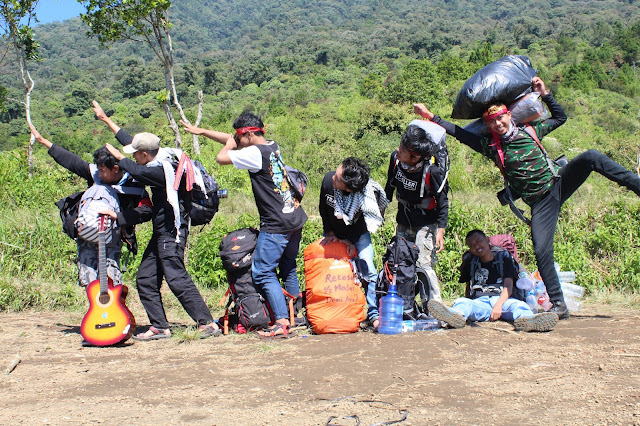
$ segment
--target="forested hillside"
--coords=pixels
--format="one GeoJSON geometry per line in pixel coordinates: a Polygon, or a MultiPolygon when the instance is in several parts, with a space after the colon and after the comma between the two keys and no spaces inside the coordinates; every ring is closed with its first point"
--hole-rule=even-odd
{"type": "MultiPolygon", "coordinates": [[[[374,178],[384,184],[389,153],[397,146],[401,133],[413,116],[411,103],[424,102],[443,117],[449,117],[455,96],[466,79],[483,66],[509,53],[528,55],[569,116],[569,122],[544,141],[552,155],[566,154],[571,158],[586,149],[596,147],[630,169],[635,167],[640,148],[640,3],[634,0],[571,1],[561,0],[500,1],[460,0],[415,1],[347,0],[257,2],[249,0],[175,0],[170,10],[178,92],[188,116],[195,117],[198,90],[205,91],[203,127],[229,131],[232,119],[245,109],[259,113],[267,125],[267,135],[281,143],[287,161],[309,173],[311,188],[304,205],[314,215],[321,177],[347,155],[361,156],[372,166],[374,178]]],[[[128,41],[102,48],[96,38],[87,36],[88,27],[79,19],[36,27],[35,36],[40,45],[41,61],[31,66],[35,83],[31,112],[34,124],[48,139],[86,157],[100,144],[112,141],[112,134],[93,117],[90,100],[97,99],[116,122],[131,132],[146,130],[158,133],[169,146],[173,137],[159,99],[166,85],[161,67],[150,48],[144,42],[128,41]]],[[[604,271],[615,269],[617,275],[588,273],[588,284],[640,288],[640,263],[632,254],[640,245],[638,205],[636,198],[598,178],[591,178],[581,192],[571,217],[562,218],[559,233],[567,246],[559,253],[567,268],[586,268],[594,262],[604,271]],[[584,237],[573,231],[572,222],[607,237],[604,250],[598,240],[582,243],[584,237]],[[619,283],[620,271],[629,272],[629,283],[619,283]],[[610,233],[616,222],[628,225],[610,233]],[[610,216],[615,221],[601,225],[610,216]]],[[[2,240],[13,245],[32,244],[35,232],[19,215],[35,209],[58,232],[50,202],[83,184],[54,166],[41,146],[36,149],[38,172],[32,187],[43,191],[35,196],[26,187],[6,192],[4,188],[23,186],[27,175],[21,175],[29,136],[25,121],[19,73],[8,55],[2,63],[0,83],[9,93],[0,117],[1,201],[17,219],[4,219],[0,232],[2,240]],[[24,236],[28,240],[11,244],[13,233],[24,236]]],[[[438,267],[448,293],[454,293],[461,234],[472,227],[490,227],[489,231],[512,231],[522,240],[525,262],[533,263],[526,229],[493,199],[502,179],[497,169],[453,140],[448,142],[452,160],[451,182],[453,206],[447,249],[438,267]]],[[[195,276],[201,282],[217,286],[222,276],[206,263],[217,243],[217,230],[230,228],[244,211],[239,223],[256,223],[247,176],[243,172],[215,167],[213,159],[219,146],[203,140],[202,159],[231,194],[214,225],[193,238],[195,276]]],[[[1,246],[3,270],[15,275],[37,276],[39,272],[20,263],[22,254],[6,245],[1,246]]],[[[380,252],[394,226],[392,210],[377,243],[380,252]]],[[[71,243],[63,238],[35,244],[61,244],[72,253],[71,243]]],[[[65,253],[55,261],[71,270],[65,253]]],[[[317,225],[311,225],[310,239],[320,233],[317,225]]]]}

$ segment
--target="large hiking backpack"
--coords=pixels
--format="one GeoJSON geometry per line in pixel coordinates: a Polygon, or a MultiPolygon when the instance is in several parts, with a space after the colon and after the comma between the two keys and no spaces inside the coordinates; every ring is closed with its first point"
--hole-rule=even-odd
{"type": "MultiPolygon", "coordinates": [[[[95,184],[84,192],[81,198],[78,210],[78,216],[75,225],[78,237],[89,242],[95,243],[99,243],[99,237],[100,217],[99,212],[109,210],[116,212],[120,212],[120,205],[116,190],[111,185],[95,184]]],[[[114,230],[112,221],[110,219],[106,229],[109,231],[105,233],[105,243],[109,244],[113,239],[114,230]]]]}
{"type": "Polygon", "coordinates": [[[192,226],[204,225],[210,222],[218,211],[219,205],[219,197],[218,193],[219,187],[214,177],[210,175],[200,161],[192,160],[184,153],[182,153],[176,167],[176,178],[174,184],[174,189],[178,190],[183,175],[186,175],[187,184],[186,189],[191,192],[191,207],[189,213],[192,226]],[[198,183],[198,179],[193,178],[194,172],[200,175],[204,184],[204,188],[198,183]]]}
{"type": "Polygon", "coordinates": [[[446,143],[446,131],[440,126],[430,121],[424,120],[414,120],[408,124],[411,125],[415,125],[421,128],[435,143],[435,151],[432,153],[435,166],[440,167],[443,171],[443,182],[441,188],[433,188],[433,193],[439,193],[445,189],[450,167],[450,160],[446,143]]]}
{"type": "Polygon", "coordinates": [[[403,299],[403,318],[408,319],[419,319],[426,311],[426,306],[430,296],[428,291],[429,285],[428,278],[424,270],[416,266],[419,250],[417,246],[403,237],[394,236],[391,240],[383,257],[383,265],[376,284],[377,301],[386,294],[395,274],[397,274],[396,278],[397,292],[403,299]],[[420,296],[420,304],[416,300],[417,292],[420,296]]]}
{"type": "Polygon", "coordinates": [[[362,288],[356,282],[356,275],[355,264],[349,256],[346,244],[338,239],[323,245],[318,240],[304,248],[304,257],[306,292],[306,312],[309,323],[316,334],[337,333],[351,333],[359,331],[360,323],[365,320],[365,312],[364,308],[366,301],[362,288]]]}
{"type": "Polygon", "coordinates": [[[222,238],[219,254],[226,272],[229,286],[227,292],[221,301],[221,305],[227,296],[229,296],[224,318],[225,323],[239,333],[243,333],[267,327],[271,320],[267,304],[259,289],[254,285],[251,272],[253,254],[257,243],[258,231],[253,228],[242,228],[229,233],[222,238]]]}

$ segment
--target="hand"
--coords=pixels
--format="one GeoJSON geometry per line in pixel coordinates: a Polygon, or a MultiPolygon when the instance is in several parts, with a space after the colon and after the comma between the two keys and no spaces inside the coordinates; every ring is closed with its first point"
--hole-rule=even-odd
{"type": "Polygon", "coordinates": [[[492,310],[489,321],[496,321],[500,319],[502,314],[502,304],[496,304],[492,310]]]}
{"type": "Polygon", "coordinates": [[[98,212],[99,215],[102,215],[107,216],[114,220],[114,221],[117,220],[117,215],[114,211],[110,210],[106,210],[98,212]]]}
{"type": "Polygon", "coordinates": [[[105,144],[105,145],[108,151],[119,161],[125,158],[124,154],[123,154],[116,148],[110,144],[108,143],[105,144]]]}
{"type": "Polygon", "coordinates": [[[547,95],[549,93],[546,89],[545,84],[543,80],[536,76],[532,78],[532,84],[533,90],[539,93],[543,96],[547,95]]]}
{"type": "Polygon", "coordinates": [[[438,228],[436,235],[435,243],[436,247],[436,253],[440,253],[444,248],[444,229],[442,228],[438,228]]]}
{"type": "Polygon", "coordinates": [[[419,115],[429,120],[433,119],[434,115],[436,115],[429,111],[425,105],[421,103],[413,104],[414,108],[414,112],[419,115]]]}
{"type": "Polygon", "coordinates": [[[333,233],[328,233],[320,240],[319,244],[322,246],[326,245],[332,242],[337,241],[337,239],[334,235],[333,233]]]}
{"type": "Polygon", "coordinates": [[[186,132],[196,135],[200,135],[203,133],[203,129],[197,127],[193,125],[182,120],[179,120],[180,123],[183,127],[186,132]]]}
{"type": "Polygon", "coordinates": [[[93,106],[93,110],[95,114],[97,119],[104,121],[108,118],[106,114],[99,104],[94,100],[92,102],[93,106]]]}
{"type": "Polygon", "coordinates": [[[226,140],[225,144],[225,148],[227,148],[229,150],[235,150],[239,148],[235,139],[233,135],[230,135],[228,139],[226,140]]]}
{"type": "Polygon", "coordinates": [[[341,241],[346,245],[347,251],[347,256],[350,258],[356,257],[357,251],[354,244],[347,240],[339,240],[341,241]]]}
{"type": "Polygon", "coordinates": [[[41,135],[36,129],[31,122],[27,122],[28,125],[32,134],[37,142],[48,148],[52,147],[52,143],[41,135]]]}

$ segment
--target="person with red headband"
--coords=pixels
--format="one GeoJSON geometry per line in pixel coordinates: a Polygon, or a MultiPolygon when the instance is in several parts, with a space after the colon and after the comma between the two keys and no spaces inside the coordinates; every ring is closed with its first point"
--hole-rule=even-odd
{"type": "Polygon", "coordinates": [[[414,104],[414,112],[443,127],[447,133],[494,162],[502,171],[514,200],[520,197],[531,208],[531,233],[537,265],[553,306],[550,311],[557,314],[560,319],[567,319],[569,315],[554,264],[553,240],[561,206],[585,181],[593,170],[640,196],[640,178],[605,155],[595,150],[589,150],[578,155],[562,168],[549,160],[539,141],[546,135],[564,123],[567,118],[562,108],[555,100],[539,77],[533,77],[532,88],[539,93],[551,112],[551,118],[531,124],[535,134],[529,132],[525,126],[517,126],[505,104],[490,105],[482,116],[491,134],[484,137],[469,132],[435,115],[422,104],[414,104]]]}
{"type": "Polygon", "coordinates": [[[444,250],[444,234],[448,219],[448,187],[445,182],[445,171],[430,162],[436,147],[434,137],[444,137],[444,131],[432,123],[422,120],[415,120],[410,123],[402,137],[398,149],[391,153],[385,191],[388,200],[392,200],[394,191],[398,200],[397,227],[397,235],[415,243],[420,251],[416,265],[424,270],[429,279],[429,299],[442,300],[438,279],[435,273],[436,254],[444,250]],[[442,134],[434,135],[434,130],[442,134]]]}
{"type": "Polygon", "coordinates": [[[207,137],[224,145],[215,160],[222,165],[233,165],[237,168],[248,170],[256,203],[260,218],[260,231],[252,265],[252,273],[255,284],[261,288],[272,310],[276,323],[269,329],[257,332],[260,337],[269,339],[290,337],[295,334],[289,329],[296,324],[290,324],[286,300],[279,279],[283,280],[286,292],[293,297],[301,295],[296,270],[296,261],[302,234],[302,228],[308,217],[291,189],[284,173],[284,163],[277,143],[266,139],[264,125],[261,118],[250,112],[244,112],[234,122],[235,135],[196,127],[180,121],[187,132],[207,137]]]}

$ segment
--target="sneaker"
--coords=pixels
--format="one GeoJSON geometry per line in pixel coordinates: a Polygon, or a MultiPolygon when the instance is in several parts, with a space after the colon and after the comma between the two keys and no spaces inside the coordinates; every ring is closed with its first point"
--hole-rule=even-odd
{"type": "Polygon", "coordinates": [[[552,305],[551,309],[547,312],[556,314],[560,320],[564,319],[568,319],[570,316],[569,311],[564,301],[559,301],[557,302],[553,302],[553,307],[552,305]]]}
{"type": "Polygon", "coordinates": [[[544,313],[537,314],[532,317],[520,317],[514,321],[514,326],[516,330],[529,332],[534,331],[543,332],[552,330],[560,318],[554,313],[546,312],[544,313]]]}
{"type": "Polygon", "coordinates": [[[459,329],[464,327],[466,323],[465,317],[457,312],[448,307],[440,301],[430,300],[428,303],[429,314],[438,320],[443,322],[454,328],[459,329]]]}

